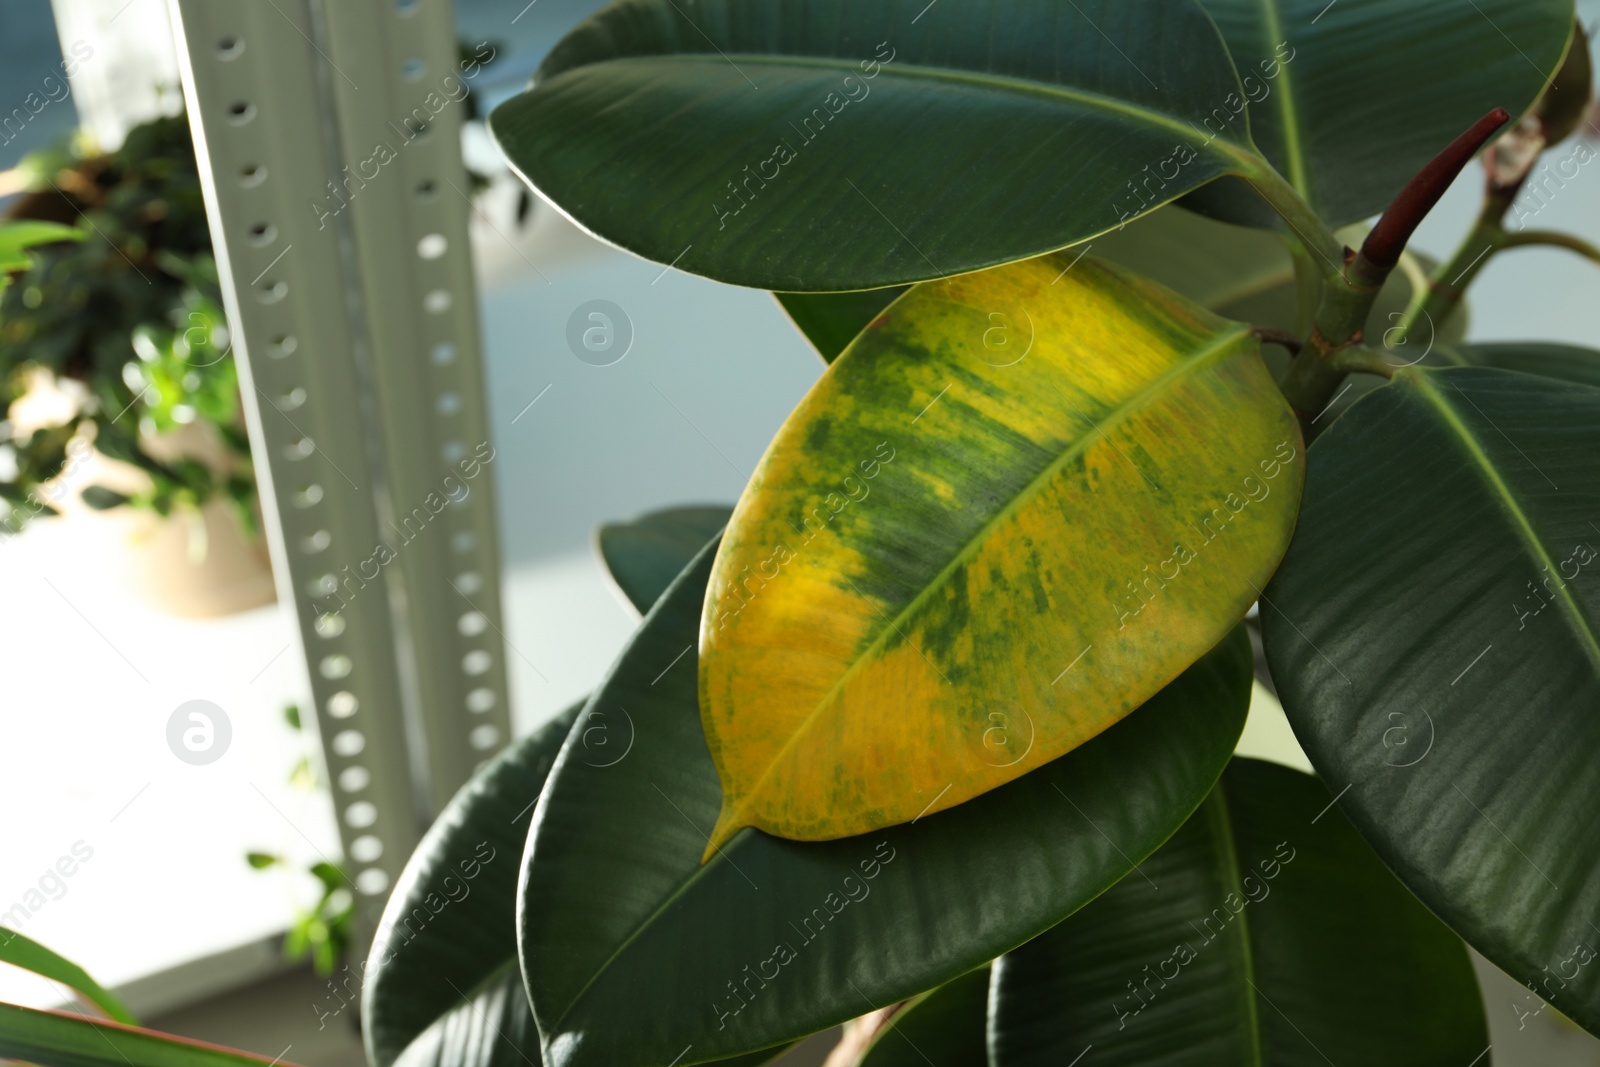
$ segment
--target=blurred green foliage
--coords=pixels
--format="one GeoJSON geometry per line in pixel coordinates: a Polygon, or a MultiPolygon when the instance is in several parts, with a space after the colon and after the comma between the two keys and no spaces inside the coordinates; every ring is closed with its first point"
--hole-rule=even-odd
{"type": "MultiPolygon", "coordinates": [[[[341,865],[322,860],[303,868],[321,886],[318,898],[312,906],[298,908],[295,919],[285,936],[284,953],[291,961],[309,957],[317,973],[325,977],[331,975],[348,948],[353,935],[355,904],[352,884],[341,865]]],[[[293,870],[298,866],[287,857],[260,851],[248,851],[245,856],[246,863],[255,870],[293,870]]],[[[298,788],[315,789],[319,783],[309,755],[301,755],[290,773],[289,782],[298,788]]],[[[286,704],[283,709],[284,722],[293,730],[302,730],[302,719],[298,704],[286,704]]]]}
{"type": "Polygon", "coordinates": [[[29,190],[8,211],[9,218],[72,227],[81,239],[36,245],[25,263],[5,262],[12,283],[0,293],[0,403],[7,407],[43,382],[67,400],[57,425],[0,423],[0,449],[10,450],[16,467],[0,485],[0,495],[11,502],[38,501],[40,485],[63,474],[73,440],[90,440],[99,452],[137,467],[149,475],[150,487],[129,496],[97,485],[83,489],[84,502],[101,509],[127,503],[168,515],[220,496],[229,501],[245,530],[254,532],[254,483],[225,316],[187,121],[181,115],[136,126],[119,149],[106,153],[89,151],[79,139],[29,155],[21,164],[29,190]],[[193,426],[201,427],[205,447],[149,450],[150,439],[193,426]]]}

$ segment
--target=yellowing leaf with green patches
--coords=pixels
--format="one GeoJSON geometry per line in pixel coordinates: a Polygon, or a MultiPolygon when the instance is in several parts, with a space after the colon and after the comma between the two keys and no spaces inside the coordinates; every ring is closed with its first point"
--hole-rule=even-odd
{"type": "Polygon", "coordinates": [[[1304,476],[1300,430],[1267,372],[1252,333],[1118,267],[1067,253],[917,286],[896,302],[831,366],[777,435],[735,510],[715,562],[701,632],[700,689],[705,733],[723,785],[723,808],[707,854],[745,825],[805,841],[840,838],[943,810],[1016,778],[1089,740],[1143,703],[1229,633],[1275,570],[1292,532],[1304,476]]]}

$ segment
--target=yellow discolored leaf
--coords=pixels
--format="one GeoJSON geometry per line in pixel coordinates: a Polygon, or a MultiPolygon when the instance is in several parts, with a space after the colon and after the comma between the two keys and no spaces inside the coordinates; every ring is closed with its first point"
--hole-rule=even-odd
{"type": "Polygon", "coordinates": [[[1229,322],[1122,268],[1065,253],[916,286],[878,318],[826,372],[776,436],[733,514],[714,566],[702,622],[700,685],[704,730],[722,782],[724,805],[707,854],[745,825],[805,840],[833,839],[916,819],[988,791],[1073,749],[1137,708],[1226,635],[1256,598],[1287,548],[1303,484],[1302,442],[1296,421],[1270,378],[1248,326],[1229,322]]]}

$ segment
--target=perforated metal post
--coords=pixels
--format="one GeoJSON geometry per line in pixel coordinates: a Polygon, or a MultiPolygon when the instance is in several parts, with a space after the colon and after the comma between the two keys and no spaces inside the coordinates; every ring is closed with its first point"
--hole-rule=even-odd
{"type": "Polygon", "coordinates": [[[346,856],[364,900],[366,928],[427,822],[474,768],[509,738],[487,419],[467,231],[468,187],[459,149],[460,98],[477,65],[459,62],[448,0],[169,0],[240,375],[281,600],[296,612],[346,856]]]}

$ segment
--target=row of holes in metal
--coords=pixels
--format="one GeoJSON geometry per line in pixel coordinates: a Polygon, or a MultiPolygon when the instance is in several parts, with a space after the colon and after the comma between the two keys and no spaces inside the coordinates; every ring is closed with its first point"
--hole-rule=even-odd
{"type": "MultiPolygon", "coordinates": [[[[341,792],[360,793],[371,782],[370,770],[354,760],[365,750],[366,737],[359,729],[347,728],[335,733],[329,744],[333,754],[346,763],[337,776],[341,792]]],[[[253,284],[256,300],[265,305],[276,304],[288,295],[287,282],[265,276],[277,260],[273,260],[253,284]]],[[[319,659],[317,673],[330,682],[340,682],[351,674],[355,666],[347,654],[332,652],[319,659]]],[[[334,720],[348,720],[359,711],[359,699],[349,689],[339,689],[328,697],[324,708],[334,720]]],[[[373,864],[383,855],[383,842],[376,834],[359,834],[350,844],[351,858],[362,864],[373,864]]],[[[342,818],[354,830],[371,829],[380,814],[372,802],[358,799],[347,806],[342,818]]],[[[381,868],[370,867],[357,873],[356,884],[361,892],[375,896],[388,889],[389,877],[381,868]]],[[[449,249],[446,236],[432,232],[419,239],[416,251],[421,260],[438,260],[449,249]]],[[[493,664],[492,653],[478,647],[463,655],[462,670],[472,676],[487,674],[493,664]]],[[[468,738],[475,749],[487,752],[500,744],[499,730],[491,723],[475,726],[468,738]]],[[[485,713],[497,704],[497,694],[491,687],[479,686],[468,693],[465,704],[470,712],[485,713]]],[[[489,626],[488,619],[475,609],[459,616],[456,629],[466,638],[481,636],[489,626]]],[[[296,490],[291,498],[298,509],[314,509],[324,496],[321,485],[310,481],[296,490]]],[[[344,619],[335,611],[318,617],[314,626],[319,637],[331,641],[344,632],[344,619]]],[[[278,238],[275,225],[262,221],[249,227],[247,241],[258,248],[270,248],[278,238]]],[[[263,186],[269,175],[266,166],[252,162],[240,167],[238,184],[247,189],[263,186]]],[[[449,290],[436,288],[425,293],[423,307],[430,315],[443,315],[453,304],[449,290]]],[[[331,536],[326,529],[316,529],[297,543],[302,554],[317,555],[329,548],[331,536]]],[[[279,334],[270,341],[266,355],[281,360],[296,352],[299,343],[292,334],[279,334]]],[[[242,129],[256,118],[255,104],[243,99],[228,107],[229,122],[242,129]]],[[[220,61],[232,61],[244,53],[245,41],[231,34],[218,40],[216,52],[220,61]]],[[[306,459],[317,450],[311,439],[300,436],[284,447],[284,457],[292,463],[306,459]]],[[[284,412],[303,406],[308,398],[303,386],[294,386],[277,398],[276,405],[284,412]]],[[[456,576],[453,584],[468,597],[482,588],[482,577],[471,569],[456,576]]],[[[460,394],[446,391],[436,398],[436,411],[444,418],[461,411],[460,394]]],[[[456,361],[456,346],[442,341],[431,348],[432,363],[442,368],[456,361]]],[[[468,528],[452,535],[451,548],[461,555],[476,549],[476,535],[468,528]]],[[[313,597],[337,591],[337,578],[330,573],[313,579],[308,590],[313,597]]],[[[466,445],[456,439],[445,444],[441,457],[448,466],[466,457],[466,445]]],[[[422,60],[414,58],[402,63],[402,77],[417,82],[427,70],[422,60]]],[[[418,183],[414,191],[419,200],[428,201],[439,195],[436,183],[429,179],[418,183]]],[[[414,14],[418,0],[397,0],[398,15],[414,14]]],[[[418,141],[427,138],[425,126],[415,131],[418,141]]]]}

